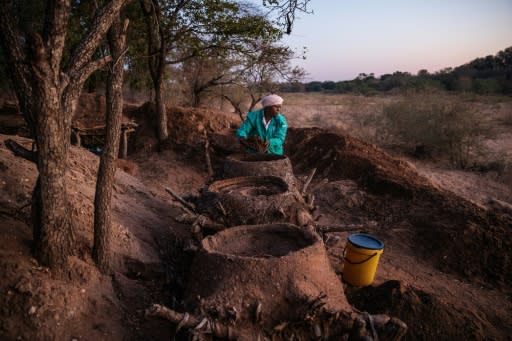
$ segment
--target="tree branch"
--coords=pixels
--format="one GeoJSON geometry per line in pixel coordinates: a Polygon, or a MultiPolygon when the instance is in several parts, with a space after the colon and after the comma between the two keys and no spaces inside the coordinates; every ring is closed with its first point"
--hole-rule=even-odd
{"type": "MultiPolygon", "coordinates": [[[[26,55],[24,51],[20,37],[23,37],[23,34],[17,30],[13,20],[12,11],[9,7],[9,4],[3,0],[0,4],[0,44],[4,51],[7,61],[12,67],[6,68],[8,73],[10,73],[16,93],[32,91],[29,80],[30,78],[30,74],[28,66],[26,63],[26,55]]],[[[23,103],[20,103],[20,107],[24,108],[23,103]]],[[[30,93],[26,95],[30,98],[30,93]]]]}
{"type": "Polygon", "coordinates": [[[221,96],[228,101],[233,107],[238,114],[242,123],[244,120],[243,113],[240,107],[240,103],[235,102],[234,100],[227,95],[226,96],[225,94],[221,96]]]}
{"type": "Polygon", "coordinates": [[[50,58],[49,62],[52,69],[55,70],[59,70],[65,44],[68,20],[70,14],[71,2],[70,0],[59,0],[47,3],[45,26],[43,32],[43,38],[46,43],[48,52],[50,54],[50,58]]]}
{"type": "Polygon", "coordinates": [[[103,38],[117,16],[118,16],[121,9],[128,0],[112,0],[99,10],[96,16],[95,16],[91,25],[92,29],[89,33],[74,50],[72,54],[67,68],[67,72],[71,79],[77,80],[83,78],[79,76],[75,76],[75,74],[82,73],[82,69],[88,62],[97,48],[102,38],[103,38]]]}
{"type": "Polygon", "coordinates": [[[170,188],[168,187],[164,187],[165,190],[176,200],[183,205],[184,208],[187,213],[195,214],[195,209],[191,204],[187,202],[183,199],[170,188]]]}
{"type": "Polygon", "coordinates": [[[286,0],[282,1],[277,0],[273,1],[264,1],[264,5],[270,5],[272,11],[277,11],[278,19],[286,29],[286,33],[290,34],[292,30],[295,18],[295,14],[297,11],[309,14],[312,13],[307,7],[310,0],[286,0]]]}
{"type": "Polygon", "coordinates": [[[112,56],[109,55],[102,58],[92,61],[91,61],[83,67],[77,75],[79,77],[78,78],[74,80],[79,84],[83,84],[89,77],[92,73],[104,67],[110,62],[112,61],[112,56]]]}

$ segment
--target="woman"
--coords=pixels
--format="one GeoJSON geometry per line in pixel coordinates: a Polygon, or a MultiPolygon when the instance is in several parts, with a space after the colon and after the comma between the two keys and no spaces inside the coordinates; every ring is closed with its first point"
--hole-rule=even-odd
{"type": "Polygon", "coordinates": [[[240,143],[249,149],[249,151],[281,155],[283,154],[283,146],[285,139],[288,126],[286,119],[280,112],[283,100],[280,96],[272,94],[262,98],[262,109],[254,111],[248,113],[246,118],[238,130],[236,134],[239,139],[240,143]]]}

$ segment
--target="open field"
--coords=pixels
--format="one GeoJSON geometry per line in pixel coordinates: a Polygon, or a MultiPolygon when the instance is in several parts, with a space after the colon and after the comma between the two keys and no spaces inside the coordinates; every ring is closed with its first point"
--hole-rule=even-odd
{"type": "Polygon", "coordinates": [[[504,97],[468,97],[464,98],[476,112],[487,132],[483,140],[482,150],[474,156],[473,162],[484,166],[481,172],[455,170],[442,157],[436,156],[431,159],[416,159],[410,156],[411,150],[392,142],[389,138],[385,125],[383,114],[384,107],[405,98],[400,95],[370,97],[342,94],[306,93],[288,93],[283,95],[285,101],[283,110],[291,127],[318,127],[358,137],[382,148],[394,155],[414,164],[420,174],[425,176],[435,183],[449,187],[453,191],[483,205],[493,197],[512,203],[512,99],[504,97]]]}
{"type": "MultiPolygon", "coordinates": [[[[383,113],[384,107],[397,101],[402,100],[407,97],[401,95],[381,96],[374,96],[370,97],[342,94],[306,93],[288,93],[283,95],[285,102],[283,109],[291,127],[317,127],[334,130],[356,136],[385,148],[383,113]]],[[[483,124],[489,128],[489,136],[485,143],[492,155],[496,157],[502,157],[507,160],[512,160],[512,99],[504,97],[484,97],[468,96],[462,99],[470,102],[480,116],[483,124]]]]}

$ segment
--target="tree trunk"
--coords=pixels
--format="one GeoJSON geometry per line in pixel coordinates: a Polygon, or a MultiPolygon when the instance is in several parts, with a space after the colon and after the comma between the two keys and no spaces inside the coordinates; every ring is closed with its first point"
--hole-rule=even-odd
{"type": "Polygon", "coordinates": [[[37,112],[36,141],[38,153],[38,164],[40,191],[34,190],[35,195],[41,194],[39,199],[35,198],[35,203],[41,203],[41,208],[36,205],[32,207],[32,215],[35,219],[34,224],[40,223],[40,231],[34,231],[34,237],[39,237],[34,242],[34,255],[40,262],[59,272],[64,271],[67,267],[67,257],[73,253],[75,240],[70,218],[70,209],[67,197],[67,187],[65,174],[67,167],[67,158],[70,140],[70,127],[65,121],[60,119],[62,112],[72,111],[72,108],[62,107],[58,96],[54,96],[57,92],[50,82],[43,82],[32,99],[33,103],[32,112],[37,112]]]}
{"type": "Polygon", "coordinates": [[[165,141],[168,137],[167,117],[165,105],[163,95],[163,78],[162,76],[155,80],[154,79],[155,89],[155,98],[157,121],[157,135],[160,142],[165,141]]]}
{"type": "Polygon", "coordinates": [[[108,40],[113,61],[109,66],[109,70],[107,78],[107,91],[106,96],[107,106],[106,139],[105,147],[101,156],[96,186],[94,220],[94,235],[93,258],[101,272],[105,274],[109,274],[112,268],[113,258],[111,244],[112,235],[111,208],[111,201],[116,169],[116,161],[119,151],[119,146],[121,130],[123,98],[122,93],[124,58],[124,53],[128,20],[122,25],[119,17],[113,24],[108,33],[108,40]]]}
{"type": "Polygon", "coordinates": [[[242,123],[245,119],[241,108],[241,103],[238,101],[236,101],[230,97],[226,95],[223,95],[223,99],[225,99],[232,105],[236,112],[239,116],[242,123]]]}
{"type": "Polygon", "coordinates": [[[168,138],[167,117],[165,107],[163,93],[163,86],[165,65],[166,49],[166,40],[161,26],[160,17],[161,16],[159,2],[155,0],[140,0],[141,7],[144,13],[146,21],[148,44],[148,65],[155,92],[155,98],[157,121],[157,137],[161,143],[168,138]]]}

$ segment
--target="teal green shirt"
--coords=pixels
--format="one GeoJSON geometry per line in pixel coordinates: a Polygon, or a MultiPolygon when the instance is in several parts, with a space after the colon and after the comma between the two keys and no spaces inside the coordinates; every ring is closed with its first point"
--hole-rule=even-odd
{"type": "Polygon", "coordinates": [[[263,140],[268,141],[269,144],[267,153],[272,154],[283,155],[283,146],[285,139],[288,126],[286,119],[282,114],[278,114],[272,118],[267,129],[266,130],[263,121],[264,110],[260,108],[260,110],[249,112],[243,123],[238,130],[236,134],[238,138],[249,138],[253,136],[257,136],[263,140]]]}

